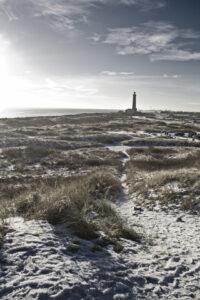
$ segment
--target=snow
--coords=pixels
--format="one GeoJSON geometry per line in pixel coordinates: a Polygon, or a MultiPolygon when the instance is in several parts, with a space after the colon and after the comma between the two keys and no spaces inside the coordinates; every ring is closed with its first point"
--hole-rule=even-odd
{"type": "MultiPolygon", "coordinates": [[[[200,299],[200,226],[199,215],[182,214],[178,223],[179,212],[162,212],[159,208],[149,211],[144,209],[138,210],[134,203],[134,198],[130,197],[125,182],[126,176],[124,172],[121,178],[123,186],[123,195],[115,204],[116,210],[127,225],[136,227],[144,236],[144,240],[139,244],[135,242],[122,239],[124,249],[120,254],[114,253],[112,245],[107,246],[96,252],[92,251],[96,241],[88,241],[75,237],[64,227],[59,226],[55,227],[44,221],[27,221],[19,217],[9,219],[9,231],[6,236],[0,257],[1,266],[0,271],[0,296],[1,300],[14,299],[89,299],[156,299],[200,299]],[[78,252],[72,253],[70,249],[75,244],[78,252]]],[[[112,150],[125,152],[124,164],[130,158],[126,152],[129,147],[121,146],[111,146],[112,150]]]]}
{"type": "Polygon", "coordinates": [[[127,156],[127,152],[126,151],[132,147],[123,145],[116,144],[118,145],[111,145],[113,146],[107,145],[106,144],[106,148],[108,148],[112,151],[118,152],[122,152],[126,154],[127,156]]]}
{"type": "MultiPolygon", "coordinates": [[[[140,225],[141,231],[143,231],[150,243],[150,245],[136,253],[134,258],[137,262],[141,262],[142,266],[137,272],[144,278],[149,276],[151,281],[157,282],[151,287],[151,291],[148,298],[148,290],[145,299],[186,299],[195,298],[195,296],[199,295],[200,279],[200,236],[199,238],[200,227],[199,216],[187,215],[182,216],[182,222],[177,222],[177,213],[162,212],[158,210],[150,211],[145,210],[141,211],[134,211],[134,205],[132,201],[129,203],[122,203],[118,211],[122,216],[127,218],[127,224],[130,226],[136,224],[140,225]],[[156,291],[160,291],[159,298],[156,298],[156,291]],[[129,214],[131,210],[132,215],[129,214]]],[[[132,259],[127,256],[127,260],[132,259]]],[[[149,285],[145,285],[146,290],[149,285]]]]}
{"type": "MultiPolygon", "coordinates": [[[[14,300],[30,299],[47,300],[51,299],[60,300],[72,299],[105,300],[146,300],[172,300],[177,299],[186,300],[193,299],[200,300],[200,222],[199,215],[193,215],[176,210],[172,211],[168,210],[164,211],[158,206],[151,211],[136,206],[134,196],[128,196],[128,188],[125,182],[126,178],[125,170],[121,177],[123,192],[121,196],[114,205],[118,213],[128,226],[135,228],[145,236],[140,244],[122,238],[121,242],[125,249],[120,253],[114,252],[112,245],[102,247],[100,251],[93,251],[95,245],[95,240],[91,241],[84,240],[74,236],[65,226],[53,226],[45,221],[36,220],[26,221],[20,217],[10,218],[7,222],[8,232],[5,238],[4,244],[0,252],[0,300],[14,300]],[[74,246],[77,251],[70,251],[74,246]]],[[[131,146],[117,144],[112,146],[106,145],[110,150],[124,153],[123,166],[130,158],[127,151],[131,146]]],[[[68,169],[61,168],[54,171],[63,176],[68,176],[68,169]]],[[[164,186],[169,189],[178,189],[176,181],[164,186]]],[[[114,133],[132,135],[132,132],[119,131],[114,133]]],[[[152,138],[152,135],[138,130],[137,135],[145,134],[152,138]]],[[[55,173],[51,170],[45,176],[51,176],[55,173]]],[[[40,164],[36,164],[34,168],[40,168],[40,164]]]]}
{"type": "Polygon", "coordinates": [[[134,204],[131,199],[129,203],[123,201],[119,207],[119,212],[126,218],[129,225],[138,224],[138,228],[145,232],[148,238],[152,240],[151,244],[138,244],[131,241],[123,240],[125,250],[120,254],[116,254],[109,245],[101,251],[91,252],[93,242],[76,238],[80,243],[80,250],[75,254],[70,252],[68,248],[74,241],[74,237],[64,227],[54,227],[43,221],[25,221],[21,218],[11,218],[10,223],[11,230],[7,235],[1,255],[0,284],[0,299],[7,299],[193,299],[199,299],[200,269],[200,240],[199,235],[200,225],[198,216],[185,215],[182,222],[176,222],[177,214],[145,211],[138,213],[134,213],[134,204]]]}

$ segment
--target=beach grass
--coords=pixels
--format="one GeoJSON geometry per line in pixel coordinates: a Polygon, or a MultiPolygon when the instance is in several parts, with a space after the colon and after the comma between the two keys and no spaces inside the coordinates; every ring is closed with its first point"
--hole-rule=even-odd
{"type": "Polygon", "coordinates": [[[130,150],[131,160],[126,164],[127,174],[127,181],[129,185],[129,190],[130,194],[135,194],[138,204],[153,208],[159,203],[165,207],[173,207],[175,205],[184,210],[189,210],[195,212],[200,202],[199,196],[200,170],[199,172],[200,160],[200,149],[180,148],[154,148],[150,147],[148,148],[139,148],[130,150]]]}
{"type": "Polygon", "coordinates": [[[55,225],[60,224],[65,224],[78,236],[86,239],[90,239],[98,237],[100,231],[103,231],[110,240],[115,241],[122,237],[139,241],[141,237],[133,229],[125,227],[122,221],[119,217],[110,203],[110,201],[114,201],[121,194],[121,183],[116,177],[112,176],[108,173],[100,171],[96,171],[95,173],[71,179],[66,185],[66,183],[58,184],[52,188],[43,184],[42,184],[37,188],[37,192],[33,191],[27,191],[15,199],[16,212],[21,215],[26,219],[41,219],[46,220],[50,223],[55,225]]]}

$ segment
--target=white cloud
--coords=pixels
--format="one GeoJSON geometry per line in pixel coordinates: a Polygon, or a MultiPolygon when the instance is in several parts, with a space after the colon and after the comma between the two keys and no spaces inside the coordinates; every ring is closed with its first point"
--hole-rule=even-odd
{"type": "Polygon", "coordinates": [[[103,43],[109,44],[113,44],[117,46],[117,50],[118,54],[123,54],[121,55],[130,54],[149,54],[154,52],[158,52],[169,45],[171,42],[179,36],[179,32],[177,30],[173,25],[159,22],[157,23],[153,22],[149,22],[140,26],[127,28],[123,28],[109,29],[109,33],[103,43]]]}
{"type": "Polygon", "coordinates": [[[151,75],[142,75],[136,74],[133,72],[119,72],[107,70],[103,71],[99,74],[102,76],[108,77],[108,76],[114,80],[124,80],[122,79],[129,80],[156,80],[161,79],[159,80],[170,79],[175,79],[182,78],[182,75],[178,74],[169,74],[151,75]]]}
{"type": "Polygon", "coordinates": [[[105,70],[107,71],[102,71],[101,73],[102,75],[111,76],[131,76],[135,74],[132,72],[119,72],[111,71],[105,70]]]}
{"type": "Polygon", "coordinates": [[[151,61],[165,60],[174,61],[183,61],[196,60],[200,60],[200,52],[193,52],[182,50],[176,49],[176,48],[174,49],[170,49],[166,51],[164,51],[160,53],[152,54],[150,57],[151,61]]]}
{"type": "Polygon", "coordinates": [[[164,6],[167,0],[154,0],[152,5],[152,0],[66,0],[4,0],[0,0],[0,13],[6,15],[9,20],[14,20],[23,18],[24,16],[34,18],[39,18],[43,21],[47,22],[54,27],[59,30],[63,30],[65,28],[72,29],[76,22],[88,22],[87,16],[89,13],[91,8],[98,8],[99,5],[133,5],[137,7],[142,10],[156,9],[164,6]]]}
{"type": "Polygon", "coordinates": [[[169,74],[165,74],[164,73],[163,78],[180,78],[183,77],[179,74],[167,75],[169,74]]]}
{"type": "Polygon", "coordinates": [[[191,30],[186,30],[180,29],[173,25],[168,23],[162,22],[149,22],[135,27],[120,28],[110,29],[106,37],[102,42],[106,44],[110,44],[116,46],[116,52],[121,55],[128,55],[132,54],[149,55],[151,60],[151,61],[162,60],[176,60],[180,61],[195,60],[200,60],[200,52],[193,51],[181,48],[187,48],[187,43],[191,48],[191,41],[195,41],[200,38],[200,34],[191,30]]]}
{"type": "Polygon", "coordinates": [[[162,8],[166,6],[166,1],[164,0],[159,0],[155,1],[155,0],[154,1],[150,0],[121,0],[121,3],[128,5],[133,5],[133,4],[139,7],[141,10],[146,11],[153,9],[157,9],[162,8]]]}
{"type": "Polygon", "coordinates": [[[93,36],[88,38],[88,39],[93,41],[94,43],[99,42],[100,42],[101,38],[101,35],[95,33],[93,36]]]}

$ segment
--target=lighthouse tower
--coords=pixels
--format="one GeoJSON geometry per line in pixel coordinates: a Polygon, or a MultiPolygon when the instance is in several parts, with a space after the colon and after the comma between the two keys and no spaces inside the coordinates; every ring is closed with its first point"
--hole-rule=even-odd
{"type": "Polygon", "coordinates": [[[137,112],[136,103],[136,92],[134,92],[133,95],[133,100],[132,107],[132,111],[137,112]]]}

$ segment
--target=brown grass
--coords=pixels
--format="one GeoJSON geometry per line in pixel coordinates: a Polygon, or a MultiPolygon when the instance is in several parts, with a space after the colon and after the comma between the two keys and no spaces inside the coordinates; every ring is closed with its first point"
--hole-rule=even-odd
{"type": "Polygon", "coordinates": [[[3,244],[4,236],[5,234],[3,225],[0,225],[0,250],[3,244]]]}
{"type": "Polygon", "coordinates": [[[155,148],[137,149],[134,149],[129,152],[132,158],[130,162],[128,162],[126,166],[127,172],[127,178],[129,185],[129,189],[130,193],[134,193],[136,196],[136,201],[138,205],[144,205],[152,209],[156,204],[157,201],[164,206],[167,206],[173,208],[176,206],[184,210],[196,211],[196,207],[199,205],[200,201],[198,197],[199,193],[200,175],[199,169],[200,161],[200,150],[193,150],[186,148],[177,149],[179,148],[170,149],[162,148],[155,149],[155,148]],[[163,160],[161,158],[163,152],[163,160]]]}
{"type": "Polygon", "coordinates": [[[56,152],[54,156],[50,156],[42,161],[42,165],[49,167],[66,167],[70,170],[83,169],[89,169],[99,167],[111,167],[115,169],[119,172],[122,170],[122,164],[120,160],[119,159],[124,154],[120,154],[110,151],[109,149],[103,148],[96,148],[92,149],[88,148],[90,149],[82,149],[70,151],[66,152],[67,153],[56,152]]]}
{"type": "Polygon", "coordinates": [[[13,211],[13,206],[11,202],[8,201],[7,203],[5,200],[5,203],[0,202],[0,250],[2,246],[4,241],[4,238],[7,232],[7,225],[6,218],[8,218],[14,210],[13,211]]]}
{"type": "Polygon", "coordinates": [[[69,172],[74,171],[89,170],[97,168],[104,168],[113,169],[114,173],[120,174],[122,170],[122,163],[119,159],[125,154],[121,153],[116,153],[106,148],[89,148],[67,151],[63,151],[55,149],[50,148],[47,146],[29,145],[28,147],[18,148],[7,148],[3,150],[2,157],[5,157],[2,161],[6,162],[5,167],[12,165],[15,169],[7,172],[16,176],[22,177],[22,174],[28,177],[36,175],[36,176],[41,175],[49,169],[55,171],[59,168],[66,168],[69,172]],[[34,164],[39,162],[39,165],[35,169],[34,164]]]}
{"type": "Polygon", "coordinates": [[[150,172],[161,170],[175,169],[175,170],[183,168],[199,168],[200,164],[200,150],[191,150],[187,148],[182,149],[178,151],[177,147],[173,149],[167,148],[159,148],[157,149],[153,147],[149,147],[145,149],[141,148],[136,151],[130,151],[132,159],[129,163],[129,168],[137,170],[145,171],[150,172]]]}
{"type": "Polygon", "coordinates": [[[34,163],[39,161],[43,158],[49,156],[49,155],[54,153],[54,150],[48,147],[35,145],[31,145],[24,148],[11,148],[3,149],[2,153],[6,159],[12,162],[17,163],[15,162],[20,163],[27,164],[34,163]]]}
{"type": "Polygon", "coordinates": [[[124,140],[123,144],[129,146],[146,147],[150,147],[148,146],[155,147],[194,147],[199,148],[200,146],[200,142],[193,142],[185,140],[171,139],[168,138],[168,137],[165,137],[161,138],[138,138],[133,140],[125,141],[124,140]]]}
{"type": "Polygon", "coordinates": [[[36,193],[30,191],[20,195],[15,201],[16,208],[16,212],[29,219],[44,219],[53,224],[67,224],[70,229],[77,235],[82,238],[89,239],[95,238],[99,235],[98,231],[104,231],[109,238],[114,241],[121,237],[133,239],[139,241],[140,237],[134,230],[128,229],[124,226],[121,220],[117,215],[115,211],[110,204],[109,201],[113,201],[121,192],[121,185],[118,179],[107,173],[97,172],[95,174],[74,178],[66,184],[60,184],[51,188],[44,185],[39,186],[36,193]]]}
{"type": "Polygon", "coordinates": [[[179,148],[175,147],[171,148],[172,147],[154,147],[151,146],[147,147],[142,147],[130,148],[128,151],[129,155],[132,156],[137,156],[142,154],[147,156],[148,155],[155,156],[159,156],[163,157],[177,154],[179,152],[179,148]]]}

